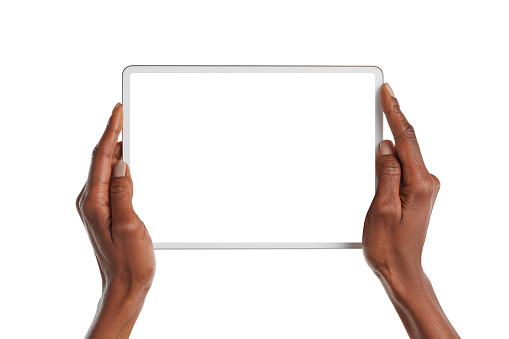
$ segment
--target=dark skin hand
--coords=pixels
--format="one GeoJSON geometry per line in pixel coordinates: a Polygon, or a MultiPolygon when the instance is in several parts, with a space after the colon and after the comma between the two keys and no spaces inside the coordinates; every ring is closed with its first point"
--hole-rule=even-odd
{"type": "Polygon", "coordinates": [[[76,207],[90,239],[99,267],[102,279],[102,295],[98,305],[96,315],[87,334],[87,338],[128,338],[142,307],[153,280],[155,269],[155,257],[151,238],[144,224],[134,211],[132,204],[133,186],[129,168],[125,162],[121,160],[121,143],[116,143],[122,127],[123,119],[122,104],[116,104],[103,135],[93,152],[88,178],[76,201],[76,207]]]}
{"type": "MultiPolygon", "coordinates": [[[[385,84],[381,90],[381,102],[395,140],[395,146],[387,139],[380,143],[376,160],[376,170],[378,181],[377,191],[366,217],[363,236],[363,251],[368,264],[380,280],[411,338],[459,338],[442,309],[421,264],[422,251],[432,210],[440,185],[438,179],[427,171],[417,141],[414,130],[401,111],[398,103],[389,85],[385,84]]],[[[77,210],[87,231],[97,259],[102,279],[102,296],[99,302],[96,315],[87,334],[87,338],[128,338],[142,307],[155,273],[155,261],[153,245],[145,225],[135,213],[132,204],[133,186],[129,168],[121,159],[121,143],[116,142],[122,127],[123,114],[121,104],[116,104],[102,138],[94,149],[88,179],[76,201],[77,210]]]]}
{"type": "Polygon", "coordinates": [[[385,140],[380,143],[376,159],[376,170],[378,181],[377,191],[366,216],[362,241],[364,255],[369,266],[380,280],[411,338],[460,338],[447,318],[438,301],[431,284],[421,265],[421,257],[431,213],[441,184],[437,177],[429,173],[425,166],[414,130],[401,111],[399,104],[388,84],[384,84],[381,90],[382,107],[395,140],[395,145],[389,140],[385,140]]]}

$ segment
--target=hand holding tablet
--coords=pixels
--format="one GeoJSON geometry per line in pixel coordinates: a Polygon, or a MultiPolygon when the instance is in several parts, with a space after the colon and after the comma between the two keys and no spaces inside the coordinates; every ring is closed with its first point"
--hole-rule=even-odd
{"type": "Polygon", "coordinates": [[[143,222],[134,211],[132,203],[133,186],[129,168],[121,158],[121,143],[117,143],[123,120],[122,104],[116,104],[103,135],[94,149],[88,178],[76,201],[76,207],[87,232],[95,254],[102,278],[102,296],[97,309],[97,313],[87,335],[91,338],[127,338],[141,310],[146,295],[151,285],[155,270],[155,257],[151,238],[143,222]]]}
{"type": "Polygon", "coordinates": [[[430,282],[421,265],[421,257],[431,213],[441,184],[437,177],[429,173],[424,163],[414,130],[403,114],[390,86],[386,83],[381,90],[381,102],[395,141],[395,147],[390,140],[381,141],[377,154],[376,164],[378,183],[376,194],[366,216],[363,235],[363,251],[368,264],[384,286],[406,329],[411,338],[460,338],[447,318],[441,307],[430,282]]]}
{"type": "MultiPolygon", "coordinates": [[[[381,280],[411,337],[459,338],[440,306],[429,281],[420,264],[422,249],[431,211],[439,189],[438,179],[430,174],[424,165],[413,129],[401,112],[390,88],[386,83],[380,94],[383,107],[396,142],[395,149],[390,141],[384,140],[376,149],[376,164],[378,185],[374,199],[366,217],[363,238],[364,253],[369,265],[381,280]]],[[[121,159],[121,143],[116,143],[122,124],[122,106],[117,104],[103,136],[94,151],[88,179],[76,202],[78,211],[87,231],[96,255],[103,281],[103,294],[94,320],[87,336],[91,338],[108,337],[128,338],[152,282],[155,266],[154,251],[149,233],[134,211],[132,204],[132,182],[129,168],[121,159]]],[[[159,196],[149,198],[150,202],[157,202],[159,196]]],[[[168,191],[160,191],[163,196],[168,191]]]]}

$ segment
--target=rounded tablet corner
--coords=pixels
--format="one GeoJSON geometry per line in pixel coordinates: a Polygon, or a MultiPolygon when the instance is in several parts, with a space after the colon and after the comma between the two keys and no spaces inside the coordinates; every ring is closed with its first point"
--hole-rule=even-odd
{"type": "Polygon", "coordinates": [[[134,65],[129,65],[125,67],[122,72],[122,78],[124,79],[129,76],[130,76],[131,73],[133,73],[134,69],[136,66],[134,65]]]}
{"type": "Polygon", "coordinates": [[[375,77],[380,84],[383,84],[384,79],[384,75],[382,70],[380,67],[376,66],[368,66],[371,68],[371,72],[375,77]]]}

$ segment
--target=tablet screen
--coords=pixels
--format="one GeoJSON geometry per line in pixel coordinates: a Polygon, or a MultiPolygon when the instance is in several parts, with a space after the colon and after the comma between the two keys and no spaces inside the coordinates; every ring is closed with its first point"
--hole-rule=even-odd
{"type": "Polygon", "coordinates": [[[374,155],[375,151],[375,79],[372,73],[194,73],[132,73],[130,77],[129,102],[128,160],[134,183],[133,206],[149,230],[154,242],[360,242],[365,215],[375,192],[374,155]]]}

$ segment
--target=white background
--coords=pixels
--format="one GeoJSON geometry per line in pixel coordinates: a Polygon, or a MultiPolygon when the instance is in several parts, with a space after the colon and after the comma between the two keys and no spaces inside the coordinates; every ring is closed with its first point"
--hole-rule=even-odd
{"type": "MultiPolygon", "coordinates": [[[[415,126],[427,168],[441,179],[442,187],[433,212],[422,263],[451,322],[464,338],[507,337],[507,286],[508,188],[507,136],[508,115],[507,20],[503,2],[430,1],[425,3],[386,1],[192,1],[90,2],[81,4],[61,1],[3,2],[0,8],[0,95],[2,164],[0,178],[2,297],[0,337],[16,338],[43,337],[64,338],[83,336],[92,318],[100,292],[100,278],[93,252],[73,205],[87,175],[91,151],[101,134],[114,104],[121,99],[121,71],[128,64],[297,64],[376,65],[382,68],[410,122],[415,126]]],[[[180,338],[199,338],[201,332],[212,338],[288,338],[298,334],[305,338],[406,338],[406,333],[381,286],[365,264],[360,251],[327,252],[276,251],[269,255],[250,252],[176,252],[157,254],[158,272],[175,271],[173,279],[155,281],[132,337],[165,337],[164,330],[180,338]],[[335,291],[335,311],[324,312],[319,308],[300,308],[301,303],[314,304],[313,290],[319,288],[335,291]],[[172,296],[179,294],[190,302],[176,305],[172,296]],[[341,332],[325,333],[327,327],[336,327],[341,332]],[[231,291],[227,294],[216,294],[216,287],[231,291]],[[312,320],[324,326],[309,326],[307,319],[312,320]]],[[[154,174],[164,177],[165,171],[154,159],[154,174]]]]}
{"type": "Polygon", "coordinates": [[[153,242],[361,242],[363,224],[358,222],[366,216],[365,205],[370,205],[375,189],[375,152],[378,146],[375,137],[375,96],[378,91],[373,73],[332,73],[327,73],[135,73],[130,75],[129,106],[123,106],[129,113],[129,137],[129,167],[136,175],[136,193],[133,198],[137,213],[145,216],[153,242]],[[165,180],[153,175],[154,159],[167,170],[165,180]],[[349,132],[353,129],[360,130],[354,139],[349,132]],[[346,159],[355,158],[355,165],[346,159]]]}

